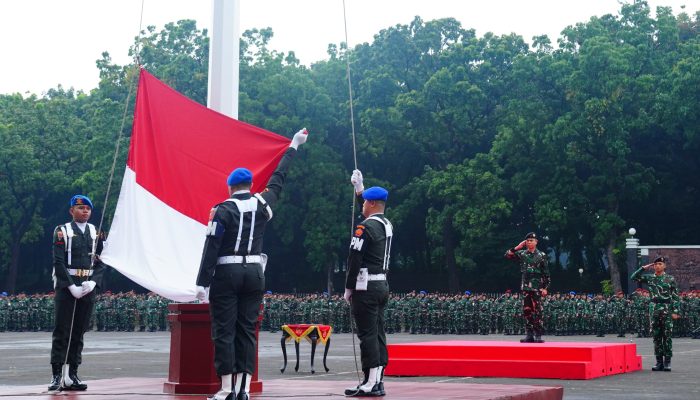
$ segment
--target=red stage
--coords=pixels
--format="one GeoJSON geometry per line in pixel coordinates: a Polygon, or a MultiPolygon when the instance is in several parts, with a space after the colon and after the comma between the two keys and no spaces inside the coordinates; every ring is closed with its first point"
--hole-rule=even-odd
{"type": "MultiPolygon", "coordinates": [[[[387,394],[384,399],[416,400],[420,399],[463,400],[562,400],[564,388],[527,385],[467,384],[461,383],[404,382],[385,382],[387,394]]],[[[30,386],[3,387],[0,391],[3,400],[43,399],[47,400],[61,398],[68,400],[139,399],[147,400],[172,399],[204,400],[206,396],[162,394],[163,379],[155,378],[117,378],[113,379],[86,381],[90,388],[85,392],[63,392],[57,395],[51,395],[40,392],[46,390],[46,385],[30,386]]],[[[265,380],[264,392],[252,394],[251,399],[298,399],[321,398],[338,399],[345,398],[343,392],[345,388],[356,385],[356,381],[341,381],[286,379],[265,380]]]]}
{"type": "Polygon", "coordinates": [[[394,344],[388,345],[389,361],[385,374],[391,376],[452,376],[569,379],[588,379],[640,370],[642,366],[642,357],[636,354],[636,344],[630,343],[549,342],[540,344],[496,341],[437,341],[433,342],[394,344]]]}

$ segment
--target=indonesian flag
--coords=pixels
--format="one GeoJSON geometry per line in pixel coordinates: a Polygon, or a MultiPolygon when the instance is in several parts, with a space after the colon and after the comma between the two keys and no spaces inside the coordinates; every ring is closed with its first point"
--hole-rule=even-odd
{"type": "Polygon", "coordinates": [[[228,197],[226,180],[231,171],[238,167],[246,167],[254,173],[253,192],[262,191],[290,143],[289,139],[228,117],[205,107],[181,95],[142,69],[140,75],[131,142],[121,190],[109,236],[101,257],[103,261],[143,287],[175,301],[191,301],[195,299],[195,283],[205,239],[205,233],[211,208],[228,197]]]}

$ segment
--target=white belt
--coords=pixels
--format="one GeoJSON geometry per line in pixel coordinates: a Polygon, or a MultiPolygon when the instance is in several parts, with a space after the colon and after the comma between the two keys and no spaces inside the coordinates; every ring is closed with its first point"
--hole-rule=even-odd
{"type": "Polygon", "coordinates": [[[386,274],[368,274],[368,281],[382,281],[387,279],[386,276],[386,274]]]}
{"type": "Polygon", "coordinates": [[[217,265],[226,264],[232,264],[251,263],[255,263],[262,264],[262,257],[259,255],[250,255],[246,256],[234,255],[232,256],[225,256],[217,258],[217,265]]]}
{"type": "Polygon", "coordinates": [[[92,275],[94,271],[91,269],[73,269],[69,268],[67,270],[70,275],[78,277],[87,277],[92,276],[92,275]]]}

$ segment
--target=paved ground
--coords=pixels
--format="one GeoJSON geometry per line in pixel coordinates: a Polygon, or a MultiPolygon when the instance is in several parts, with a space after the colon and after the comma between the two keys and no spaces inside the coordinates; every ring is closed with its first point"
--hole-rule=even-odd
{"type": "MultiPolygon", "coordinates": [[[[563,386],[566,399],[700,399],[700,341],[686,338],[674,339],[673,372],[665,373],[649,371],[654,362],[651,339],[619,338],[610,336],[601,339],[590,336],[573,336],[569,337],[545,337],[545,339],[561,341],[603,341],[610,342],[631,341],[637,343],[639,354],[643,356],[644,371],[583,381],[572,380],[482,378],[436,378],[432,377],[404,378],[387,378],[388,381],[431,382],[509,384],[563,386]]],[[[168,369],[169,333],[89,332],[86,336],[86,346],[83,353],[83,364],[80,375],[83,380],[100,379],[118,377],[143,377],[166,378],[168,369]]],[[[316,364],[316,374],[311,375],[309,371],[310,346],[304,341],[301,345],[301,366],[299,372],[293,372],[294,361],[290,360],[290,364],[284,375],[279,372],[282,358],[279,342],[280,332],[274,334],[263,332],[260,337],[260,375],[263,380],[280,378],[297,379],[356,381],[352,337],[348,334],[334,334],[328,358],[329,373],[324,373],[322,366],[322,350],[317,349],[316,364]]],[[[35,385],[48,383],[50,376],[49,358],[50,333],[0,333],[0,400],[9,385],[35,385]]],[[[388,337],[389,343],[442,340],[516,340],[516,337],[497,335],[484,336],[472,335],[421,335],[395,334],[388,337]]],[[[293,345],[288,344],[288,352],[293,356],[293,345]]]]}

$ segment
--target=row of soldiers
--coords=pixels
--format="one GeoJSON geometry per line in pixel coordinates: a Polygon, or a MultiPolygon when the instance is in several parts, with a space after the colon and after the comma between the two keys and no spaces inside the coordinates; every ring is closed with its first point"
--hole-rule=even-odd
{"type": "MultiPolygon", "coordinates": [[[[167,308],[168,300],[153,293],[139,294],[132,292],[116,293],[107,292],[97,295],[95,304],[90,323],[90,330],[105,331],[163,331],[168,329],[167,318],[168,312],[167,308]]],[[[0,332],[7,331],[52,331],[54,326],[54,308],[53,293],[28,295],[21,293],[14,296],[0,296],[0,332]]]]}
{"type": "MultiPolygon", "coordinates": [[[[401,294],[392,294],[385,310],[386,333],[459,334],[490,334],[521,335],[524,331],[521,300],[519,293],[489,294],[473,294],[467,291],[463,294],[427,293],[423,291],[401,294]]],[[[640,337],[649,336],[649,297],[646,291],[638,290],[630,296],[619,295],[609,297],[572,293],[550,295],[543,299],[543,320],[548,335],[596,335],[615,334],[621,337],[630,332],[640,337]]],[[[104,293],[98,295],[92,316],[91,329],[99,331],[162,331],[168,329],[167,318],[169,301],[153,293],[137,294],[132,291],[124,293],[104,293]]],[[[335,332],[350,332],[350,309],[341,296],[322,294],[273,294],[269,291],[265,296],[262,329],[274,332],[284,324],[305,323],[319,323],[331,325],[335,332]]],[[[21,294],[14,296],[0,296],[0,331],[52,331],[54,322],[53,294],[21,294]]],[[[680,319],[675,321],[673,334],[677,337],[700,335],[700,292],[681,293],[680,319]]]]}
{"type": "MultiPolygon", "coordinates": [[[[488,294],[473,294],[468,291],[463,294],[427,293],[422,291],[403,294],[392,294],[385,310],[385,327],[387,333],[408,332],[414,334],[493,334],[520,335],[525,332],[520,294],[508,292],[500,295],[488,294]]],[[[649,336],[649,293],[640,289],[629,296],[619,293],[615,296],[610,296],[570,293],[557,293],[543,298],[543,320],[547,335],[596,335],[601,337],[607,334],[623,336],[629,332],[643,338],[649,336]]],[[[265,296],[264,314],[262,329],[274,332],[284,324],[315,323],[332,325],[335,332],[350,332],[350,309],[341,297],[324,294],[291,295],[268,292],[265,296]]],[[[673,334],[678,337],[692,336],[700,338],[700,292],[689,292],[681,294],[681,318],[675,322],[673,334]]]]}

